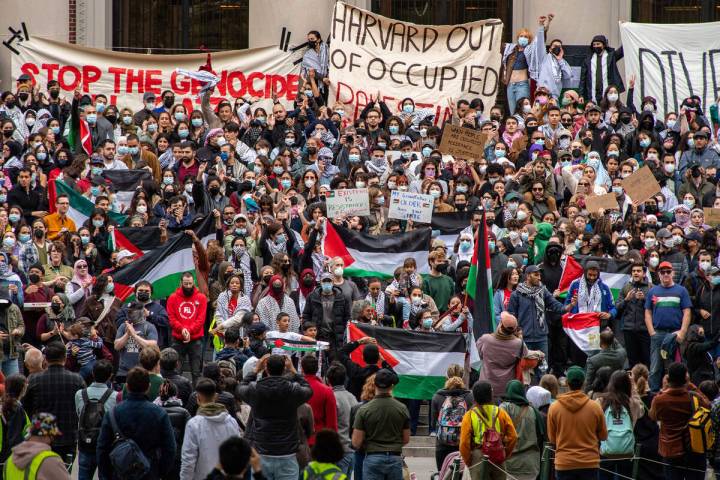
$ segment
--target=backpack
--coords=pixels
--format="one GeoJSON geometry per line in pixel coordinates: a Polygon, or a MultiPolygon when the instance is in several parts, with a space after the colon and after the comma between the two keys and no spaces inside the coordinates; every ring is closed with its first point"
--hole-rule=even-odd
{"type": "Polygon", "coordinates": [[[498,422],[499,411],[500,411],[499,407],[494,407],[494,415],[489,425],[485,425],[485,421],[479,410],[476,409],[476,414],[481,421],[482,426],[484,426],[482,437],[482,441],[480,447],[483,455],[487,456],[489,461],[496,466],[502,465],[505,461],[505,450],[501,434],[495,427],[498,422]]]}
{"type": "Polygon", "coordinates": [[[90,399],[86,388],[81,391],[83,406],[80,413],[78,434],[79,442],[79,448],[86,450],[95,450],[97,441],[105,411],[105,404],[112,393],[116,393],[111,389],[107,389],[100,399],[90,399]]]}
{"type": "Polygon", "coordinates": [[[450,446],[459,446],[460,427],[463,417],[467,411],[468,407],[465,399],[461,396],[447,396],[443,401],[438,418],[438,427],[437,438],[443,444],[450,446]]]}
{"type": "Polygon", "coordinates": [[[688,422],[688,433],[689,441],[688,450],[692,453],[705,454],[708,450],[712,449],[715,441],[709,409],[700,406],[697,398],[690,394],[691,408],[691,416],[688,422]]]}
{"type": "Polygon", "coordinates": [[[324,470],[317,472],[309,465],[304,470],[305,473],[304,480],[346,480],[347,478],[345,474],[340,470],[340,468],[334,465],[324,470]],[[332,477],[326,477],[326,475],[332,474],[332,477]]]}
{"type": "Polygon", "coordinates": [[[606,440],[601,441],[600,446],[600,453],[605,456],[620,455],[634,455],[635,441],[632,420],[627,410],[624,406],[619,416],[615,415],[611,407],[607,407],[604,414],[608,435],[606,440]]]}
{"type": "Polygon", "coordinates": [[[114,440],[110,454],[110,461],[117,477],[121,479],[133,479],[142,478],[150,472],[150,462],[147,457],[133,439],[124,437],[117,424],[115,416],[115,408],[109,412],[110,421],[114,435],[114,440]]]}

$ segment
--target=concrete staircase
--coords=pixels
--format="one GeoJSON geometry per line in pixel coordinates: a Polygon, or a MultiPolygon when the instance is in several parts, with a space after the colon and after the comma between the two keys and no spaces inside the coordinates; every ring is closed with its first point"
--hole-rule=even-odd
{"type": "Polygon", "coordinates": [[[407,457],[427,457],[434,458],[435,452],[435,445],[436,441],[435,437],[429,436],[429,404],[423,403],[420,408],[419,422],[416,435],[411,437],[410,441],[403,449],[403,454],[407,457]]]}

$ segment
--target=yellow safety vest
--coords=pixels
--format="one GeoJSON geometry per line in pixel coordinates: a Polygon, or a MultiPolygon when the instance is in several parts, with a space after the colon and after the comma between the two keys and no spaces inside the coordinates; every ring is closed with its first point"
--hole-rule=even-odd
{"type": "MultiPolygon", "coordinates": [[[[3,438],[5,438],[3,423],[4,422],[0,421],[0,450],[4,449],[3,448],[3,438]]],[[[23,430],[23,432],[27,431],[27,429],[30,423],[30,419],[25,412],[25,420],[23,430]]]]}
{"type": "Polygon", "coordinates": [[[478,407],[473,408],[470,410],[472,431],[473,433],[473,445],[481,445],[483,440],[483,434],[486,428],[491,426],[487,423],[495,419],[493,427],[497,432],[501,432],[499,417],[499,407],[491,405],[483,405],[481,413],[478,407]]]}
{"type": "Polygon", "coordinates": [[[24,469],[20,469],[13,464],[12,455],[8,458],[5,464],[4,475],[4,480],[36,480],[39,469],[44,460],[50,457],[60,457],[57,453],[49,450],[41,452],[35,456],[28,467],[24,469]]]}

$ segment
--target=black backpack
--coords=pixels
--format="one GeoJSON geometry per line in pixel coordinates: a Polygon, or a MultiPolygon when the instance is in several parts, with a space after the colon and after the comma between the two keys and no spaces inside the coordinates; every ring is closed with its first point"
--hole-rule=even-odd
{"type": "Polygon", "coordinates": [[[95,449],[105,411],[105,404],[111,394],[116,393],[111,389],[107,389],[101,398],[97,399],[90,399],[87,393],[87,389],[81,390],[83,405],[79,418],[79,423],[78,438],[79,448],[86,450],[93,450],[95,449]]]}

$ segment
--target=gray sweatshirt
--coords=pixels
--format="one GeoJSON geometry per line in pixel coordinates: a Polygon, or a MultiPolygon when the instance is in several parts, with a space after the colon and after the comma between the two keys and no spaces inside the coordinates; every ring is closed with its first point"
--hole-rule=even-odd
{"type": "Polygon", "coordinates": [[[352,407],[358,403],[358,402],[354,395],[346,390],[344,386],[334,386],[333,391],[335,396],[337,409],[337,415],[338,433],[344,449],[346,453],[352,452],[350,432],[350,419],[352,407]]]}

